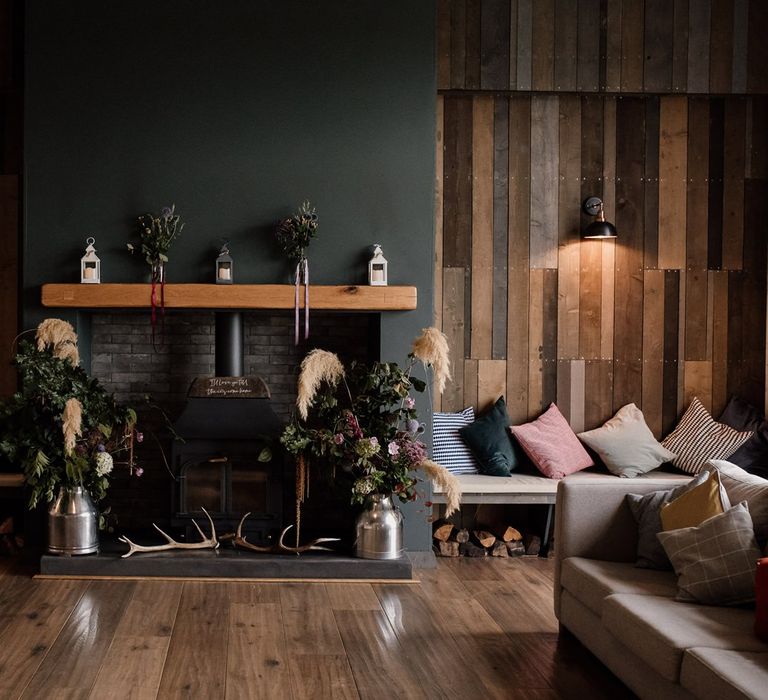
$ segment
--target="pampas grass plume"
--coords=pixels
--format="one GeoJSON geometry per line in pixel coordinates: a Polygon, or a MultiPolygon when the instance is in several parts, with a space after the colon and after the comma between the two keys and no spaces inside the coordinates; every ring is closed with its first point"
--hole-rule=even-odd
{"type": "Polygon", "coordinates": [[[434,327],[429,327],[422,330],[422,334],[414,340],[411,353],[419,360],[432,367],[437,391],[442,395],[446,384],[451,378],[449,352],[447,338],[441,331],[434,327]]]}
{"type": "Polygon", "coordinates": [[[82,434],[82,406],[78,399],[73,398],[69,398],[66,403],[62,416],[62,429],[64,437],[65,452],[67,455],[71,454],[75,446],[76,438],[82,434]]]}
{"type": "Polygon", "coordinates": [[[54,357],[67,360],[74,366],[79,365],[79,352],[77,346],[77,336],[71,324],[61,319],[49,318],[41,322],[37,329],[36,336],[37,350],[42,351],[50,345],[54,357]]]}
{"type": "Polygon", "coordinates": [[[446,506],[445,517],[448,517],[458,510],[461,499],[461,489],[459,481],[456,476],[451,473],[444,467],[429,459],[424,459],[420,465],[426,476],[440,486],[445,495],[446,506]]]}
{"type": "Polygon", "coordinates": [[[301,364],[301,369],[298,380],[298,389],[297,406],[302,419],[306,420],[308,416],[308,410],[314,400],[317,390],[324,381],[335,387],[345,374],[344,367],[336,354],[325,350],[313,349],[304,359],[301,364]]]}

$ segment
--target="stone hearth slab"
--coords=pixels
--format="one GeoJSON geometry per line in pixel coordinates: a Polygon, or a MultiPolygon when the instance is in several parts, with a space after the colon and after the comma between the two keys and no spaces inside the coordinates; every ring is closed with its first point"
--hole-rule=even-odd
{"type": "Polygon", "coordinates": [[[115,578],[128,577],[245,579],[334,579],[357,580],[412,580],[412,564],[406,556],[396,560],[368,560],[332,553],[307,553],[300,555],[262,555],[225,549],[214,551],[175,551],[135,554],[126,559],[120,557],[121,552],[103,551],[98,554],[69,557],[49,555],[42,555],[39,573],[44,576],[103,577],[115,578]]]}

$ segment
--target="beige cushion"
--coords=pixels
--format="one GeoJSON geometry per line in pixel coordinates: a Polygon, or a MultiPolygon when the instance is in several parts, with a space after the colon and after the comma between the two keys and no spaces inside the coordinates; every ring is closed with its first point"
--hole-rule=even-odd
{"type": "Polygon", "coordinates": [[[674,460],[677,456],[657,442],[645,421],[642,411],[633,403],[624,406],[609,420],[599,428],[578,434],[579,438],[599,455],[609,471],[618,476],[625,477],[634,477],[653,470],[663,463],[674,460]]]}
{"type": "Polygon", "coordinates": [[[676,578],[672,572],[637,568],[631,563],[603,561],[578,557],[569,557],[562,562],[561,585],[595,613],[601,616],[605,599],[610,595],[617,593],[632,593],[642,595],[653,595],[674,598],[677,592],[676,578]]]}
{"type": "Polygon", "coordinates": [[[722,513],[730,507],[730,503],[726,494],[721,488],[719,476],[717,470],[711,470],[709,476],[703,483],[662,506],[660,513],[661,520],[664,531],[697,526],[709,518],[722,513]]]}
{"type": "Polygon", "coordinates": [[[726,512],[708,519],[699,526],[678,529],[659,533],[658,538],[666,552],[678,577],[679,589],[677,599],[683,601],[696,601],[710,605],[738,605],[754,601],[756,565],[760,555],[746,502],[741,502],[726,512]]]}
{"type": "Polygon", "coordinates": [[[603,606],[603,623],[608,630],[633,652],[665,678],[673,682],[679,679],[683,652],[687,649],[697,646],[748,651],[767,651],[768,647],[753,635],[754,609],[704,606],[679,602],[667,597],[626,594],[616,594],[608,597],[603,606]]]}
{"type": "Polygon", "coordinates": [[[721,482],[727,493],[731,503],[738,503],[742,501],[747,501],[756,537],[760,547],[765,547],[768,540],[768,480],[752,474],[734,464],[724,460],[711,460],[708,465],[715,468],[720,474],[721,482]]]}
{"type": "Polygon", "coordinates": [[[768,649],[764,652],[750,652],[705,648],[688,649],[684,654],[680,681],[684,688],[701,698],[711,697],[720,700],[742,700],[749,698],[756,700],[765,698],[768,694],[768,649]]]}

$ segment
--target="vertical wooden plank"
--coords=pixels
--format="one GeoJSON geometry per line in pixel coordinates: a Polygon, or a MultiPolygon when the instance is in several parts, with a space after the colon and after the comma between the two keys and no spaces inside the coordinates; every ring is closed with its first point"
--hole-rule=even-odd
{"type": "Polygon", "coordinates": [[[708,269],[721,269],[723,264],[722,255],[723,230],[724,150],[725,114],[724,103],[723,99],[711,99],[710,104],[709,157],[708,172],[708,269]]]}
{"type": "Polygon", "coordinates": [[[493,140],[494,132],[494,104],[492,96],[475,96],[473,100],[473,122],[472,153],[473,163],[471,261],[472,268],[471,283],[471,357],[479,359],[490,359],[492,355],[493,257],[493,201],[494,185],[493,181],[494,165],[493,140]]]}
{"type": "Polygon", "coordinates": [[[621,88],[622,46],[622,2],[608,2],[606,9],[606,44],[605,67],[605,92],[619,92],[621,88]]]}
{"type": "MultiPolygon", "coordinates": [[[[596,428],[606,421],[620,405],[612,404],[612,397],[616,398],[614,385],[615,379],[614,362],[603,360],[590,360],[585,362],[585,385],[590,388],[585,395],[584,420],[584,428],[588,430],[596,428]]],[[[639,395],[637,401],[639,405],[639,395]]]]}
{"type": "Polygon", "coordinates": [[[509,128],[509,197],[508,260],[507,377],[507,408],[513,422],[524,422],[528,415],[529,299],[529,248],[531,99],[527,97],[512,97],[510,101],[509,128]]]}
{"type": "Polygon", "coordinates": [[[678,419],[678,393],[680,365],[679,358],[680,318],[680,272],[676,270],[665,270],[664,275],[664,321],[663,336],[664,340],[663,355],[662,435],[666,435],[673,429],[678,419]]]}
{"type": "MultiPolygon", "coordinates": [[[[582,432],[585,428],[585,410],[586,388],[586,363],[582,360],[574,360],[570,362],[570,397],[571,401],[569,422],[574,432],[582,432]]],[[[611,399],[611,391],[607,392],[607,399],[609,406],[611,399]]],[[[608,362],[604,365],[608,368],[608,362]]]]}
{"type": "MultiPolygon", "coordinates": [[[[602,248],[601,318],[600,355],[601,359],[611,359],[613,355],[615,295],[615,241],[604,241],[602,248]]],[[[607,220],[616,222],[616,98],[604,98],[604,135],[603,158],[603,194],[604,208],[607,220]]]]}
{"type": "Polygon", "coordinates": [[[493,310],[492,353],[493,359],[506,359],[507,332],[508,224],[509,214],[508,210],[509,134],[509,99],[498,95],[494,101],[494,112],[493,201],[493,310]]]}
{"type": "Polygon", "coordinates": [[[600,71],[600,0],[579,0],[578,23],[578,50],[577,89],[581,92],[595,92],[599,90],[600,81],[599,77],[600,71]]]}
{"type": "Polygon", "coordinates": [[[480,88],[485,89],[506,89],[509,84],[510,52],[510,0],[483,0],[481,8],[481,65],[480,88]]]}
{"type": "Polygon", "coordinates": [[[662,432],[664,355],[665,272],[661,270],[644,270],[643,333],[642,408],[646,422],[658,440],[662,432]]]}
{"type": "Polygon", "coordinates": [[[438,0],[437,7],[437,89],[449,89],[451,86],[451,0],[438,0]]]}
{"type": "Polygon", "coordinates": [[[699,399],[708,411],[712,412],[712,364],[708,361],[686,361],[684,370],[685,372],[685,405],[689,405],[695,396],[699,399]]]}
{"type": "Polygon", "coordinates": [[[748,20],[749,4],[748,0],[734,0],[733,43],[731,89],[732,93],[746,93],[747,79],[747,54],[748,20]]]}
{"type": "Polygon", "coordinates": [[[455,89],[465,89],[466,83],[466,0],[450,0],[451,7],[450,40],[450,88],[455,89]]]}
{"type": "Polygon", "coordinates": [[[544,322],[544,269],[531,269],[529,287],[529,316],[528,397],[528,413],[529,417],[537,416],[542,410],[543,392],[543,364],[544,322]]]}
{"type": "Polygon", "coordinates": [[[644,268],[659,268],[659,159],[660,137],[660,104],[658,96],[648,96],[646,100],[645,153],[645,161],[644,188],[645,192],[644,215],[644,268]]]}
{"type": "Polygon", "coordinates": [[[768,64],[768,43],[765,35],[768,24],[768,4],[762,0],[749,0],[748,19],[747,75],[747,93],[768,93],[768,72],[765,68],[768,64]]]}
{"type": "Polygon", "coordinates": [[[559,121],[558,98],[554,96],[534,96],[531,102],[531,197],[530,220],[530,267],[535,268],[557,268],[558,209],[557,194],[557,178],[559,165],[558,150],[558,131],[559,121]]]}
{"type": "Polygon", "coordinates": [[[532,86],[532,40],[533,18],[533,0],[517,0],[518,13],[517,18],[517,89],[523,91],[531,90],[532,86]]]}
{"type": "Polygon", "coordinates": [[[680,415],[687,406],[684,402],[685,397],[684,392],[685,341],[686,341],[684,320],[687,316],[687,296],[686,292],[687,278],[687,270],[680,270],[678,299],[679,303],[679,314],[677,350],[678,368],[677,378],[678,382],[677,387],[677,410],[680,415]]]}
{"type": "Polygon", "coordinates": [[[452,364],[453,381],[447,385],[442,398],[442,406],[445,411],[457,411],[463,408],[465,341],[464,317],[465,301],[465,285],[464,268],[445,268],[443,272],[443,331],[447,338],[452,364]]]}
{"type": "Polygon", "coordinates": [[[464,382],[463,407],[472,406],[479,410],[478,401],[478,360],[474,359],[464,360],[464,382]]]}
{"type": "Polygon", "coordinates": [[[644,91],[649,92],[670,92],[672,88],[674,22],[674,3],[669,0],[646,0],[645,5],[644,52],[645,57],[644,80],[644,91]]]}
{"type": "Polygon", "coordinates": [[[689,0],[674,0],[673,56],[672,75],[672,90],[676,93],[683,93],[687,92],[688,68],[688,39],[689,17],[689,0]]]}
{"type": "Polygon", "coordinates": [[[709,152],[709,100],[701,98],[689,98],[688,127],[688,167],[686,232],[687,244],[687,267],[704,271],[708,266],[708,206],[709,152]]]}
{"type": "Polygon", "coordinates": [[[687,138],[688,122],[686,97],[668,96],[660,99],[660,144],[659,167],[659,267],[665,269],[677,269],[685,267],[686,257],[686,210],[687,168],[687,138]]]}
{"type": "Polygon", "coordinates": [[[557,300],[558,296],[557,283],[557,270],[547,268],[544,272],[543,289],[543,331],[542,354],[543,365],[542,372],[542,408],[546,408],[551,403],[556,402],[557,386],[557,300]]]}
{"type": "Polygon", "coordinates": [[[554,89],[558,91],[575,91],[577,84],[577,38],[578,16],[578,0],[555,0],[555,6],[554,19],[555,23],[554,62],[554,89]]]}
{"type": "Polygon", "coordinates": [[[549,91],[553,90],[554,70],[554,44],[555,34],[554,29],[555,25],[554,0],[537,0],[533,5],[532,47],[532,91],[549,91]]]}
{"type": "Polygon", "coordinates": [[[0,258],[0,349],[0,398],[9,397],[17,390],[17,377],[15,368],[8,361],[18,330],[19,323],[18,314],[18,285],[19,265],[18,244],[19,190],[19,179],[17,175],[0,175],[0,236],[3,252],[0,258]]]}
{"type": "Polygon", "coordinates": [[[571,369],[573,360],[559,360],[558,362],[556,403],[559,409],[573,429],[573,425],[571,418],[572,399],[571,392],[572,388],[571,383],[571,369]]]}
{"type": "Polygon", "coordinates": [[[745,165],[745,132],[746,128],[745,103],[742,98],[730,98],[725,101],[724,134],[723,193],[723,202],[722,265],[724,269],[742,269],[744,262],[744,187],[745,165]]]}
{"type": "Polygon", "coordinates": [[[768,96],[755,96],[748,99],[746,134],[746,160],[745,169],[747,178],[754,179],[768,179],[768,129],[763,128],[768,121],[768,96]]]}
{"type": "Polygon", "coordinates": [[[729,274],[724,271],[714,271],[710,273],[712,278],[713,295],[712,368],[712,401],[713,415],[718,416],[724,409],[729,398],[727,382],[728,370],[728,284],[729,274]]]}
{"type": "Polygon", "coordinates": [[[734,6],[734,0],[711,0],[710,37],[710,73],[709,92],[717,94],[730,93],[732,86],[733,54],[734,6]]]}
{"type": "Polygon", "coordinates": [[[481,70],[481,0],[466,0],[466,52],[465,85],[467,90],[476,90],[480,88],[481,70]]]}
{"type": "Polygon", "coordinates": [[[509,28],[509,89],[513,90],[517,89],[517,66],[518,44],[518,0],[509,0],[510,9],[509,28]]]}
{"type": "Polygon", "coordinates": [[[506,395],[506,362],[502,360],[478,360],[477,406],[479,412],[491,407],[499,397],[506,395]]]}
{"type": "Polygon", "coordinates": [[[688,269],[686,276],[686,297],[687,297],[685,322],[685,361],[698,361],[706,360],[708,355],[707,338],[707,306],[706,301],[708,297],[708,275],[705,269],[688,269]]]}
{"type": "Polygon", "coordinates": [[[561,95],[559,102],[560,113],[559,130],[559,205],[558,221],[559,233],[558,264],[558,358],[577,358],[579,351],[579,290],[580,248],[580,219],[578,205],[581,195],[581,102],[577,95],[561,95]]]}
{"type": "Polygon", "coordinates": [[[645,109],[643,100],[636,98],[620,98],[617,103],[617,144],[616,225],[621,234],[621,245],[616,247],[616,263],[615,294],[620,303],[615,304],[615,322],[613,390],[614,406],[619,407],[632,402],[641,404],[642,307],[643,291],[643,230],[644,192],[642,180],[644,169],[644,127],[645,109]]]}
{"type": "Polygon", "coordinates": [[[697,0],[693,2],[689,1],[688,16],[689,21],[688,28],[688,80],[687,87],[689,93],[707,93],[709,89],[710,36],[711,0],[697,0]]]}
{"type": "Polygon", "coordinates": [[[444,98],[444,130],[445,147],[444,154],[444,199],[443,222],[444,230],[443,249],[444,263],[446,267],[462,267],[469,266],[471,258],[472,194],[472,99],[468,97],[451,97],[444,98]]]}
{"type": "Polygon", "coordinates": [[[643,58],[644,40],[643,34],[644,22],[644,0],[622,0],[622,58],[621,91],[626,92],[641,92],[643,88],[643,72],[644,62],[643,58]]]}

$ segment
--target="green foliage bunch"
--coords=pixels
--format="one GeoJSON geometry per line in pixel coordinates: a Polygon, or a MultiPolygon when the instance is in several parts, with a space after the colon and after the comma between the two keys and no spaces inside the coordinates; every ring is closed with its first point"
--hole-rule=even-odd
{"type": "Polygon", "coordinates": [[[311,206],[309,202],[305,200],[300,207],[297,213],[278,222],[276,229],[276,235],[278,243],[291,262],[298,263],[306,258],[306,249],[316,234],[318,226],[318,219],[315,208],[311,206]]]}
{"type": "MultiPolygon", "coordinates": [[[[170,207],[164,207],[159,215],[147,213],[138,217],[137,222],[137,233],[140,243],[140,251],[149,265],[168,262],[168,253],[173,242],[183,229],[184,224],[176,213],[175,214],[175,204],[170,207]]],[[[127,248],[132,254],[136,248],[133,243],[128,243],[127,248]]]]}
{"type": "Polygon", "coordinates": [[[128,466],[133,470],[133,443],[137,416],[133,409],[119,404],[110,393],[80,367],[54,354],[51,346],[39,349],[27,341],[21,341],[14,363],[20,375],[22,389],[0,404],[0,455],[7,464],[23,470],[30,488],[29,508],[35,508],[39,502],[52,502],[60,486],[70,487],[81,486],[87,490],[96,504],[106,496],[114,458],[124,454],[128,466]],[[82,407],[81,431],[73,450],[67,454],[63,436],[62,416],[67,402],[75,398],[82,407]]]}

